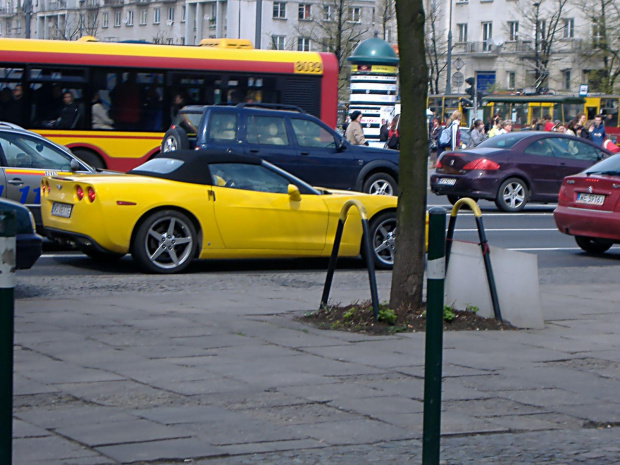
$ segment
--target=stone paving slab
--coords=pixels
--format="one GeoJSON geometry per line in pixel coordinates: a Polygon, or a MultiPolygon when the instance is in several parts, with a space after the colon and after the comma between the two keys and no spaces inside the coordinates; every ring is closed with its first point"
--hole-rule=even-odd
{"type": "MultiPolygon", "coordinates": [[[[391,464],[420,463],[423,412],[425,333],[380,336],[319,330],[294,319],[316,306],[324,274],[304,273],[204,274],[166,277],[150,276],[103,276],[78,284],[67,278],[62,299],[53,294],[59,285],[26,279],[22,296],[16,302],[15,465],[222,464],[391,464]]],[[[485,464],[572,464],[603,465],[620,463],[620,337],[615,311],[620,292],[607,286],[542,284],[541,291],[546,322],[543,330],[444,333],[444,348],[441,441],[443,463],[452,465],[485,464]]],[[[332,298],[347,303],[368,292],[364,271],[336,273],[332,298]]],[[[378,273],[381,296],[387,298],[390,273],[378,273]]]]}

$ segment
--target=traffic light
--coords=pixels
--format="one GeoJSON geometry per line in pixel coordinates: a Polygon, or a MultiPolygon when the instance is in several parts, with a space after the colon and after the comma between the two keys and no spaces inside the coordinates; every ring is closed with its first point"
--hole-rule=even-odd
{"type": "Polygon", "coordinates": [[[470,77],[464,80],[468,86],[470,86],[465,89],[465,93],[469,95],[472,100],[475,98],[475,92],[476,94],[475,85],[475,79],[474,77],[470,77]]]}
{"type": "Polygon", "coordinates": [[[464,98],[460,98],[459,101],[462,107],[465,108],[469,108],[473,107],[473,101],[469,99],[464,98]]]}

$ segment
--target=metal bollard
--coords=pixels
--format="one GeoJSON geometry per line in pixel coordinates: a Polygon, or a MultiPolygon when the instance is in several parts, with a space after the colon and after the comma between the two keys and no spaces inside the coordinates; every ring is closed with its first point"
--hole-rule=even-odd
{"type": "Polygon", "coordinates": [[[443,313],[445,270],[445,258],[446,210],[436,207],[429,210],[429,236],[427,262],[427,294],[424,394],[423,435],[422,465],[438,465],[440,454],[440,423],[441,409],[443,330],[443,313]]]}
{"type": "Polygon", "coordinates": [[[15,212],[11,211],[0,212],[0,464],[10,465],[12,461],[12,435],[13,369],[14,321],[14,275],[16,263],[16,245],[15,241],[16,227],[15,212]]]}

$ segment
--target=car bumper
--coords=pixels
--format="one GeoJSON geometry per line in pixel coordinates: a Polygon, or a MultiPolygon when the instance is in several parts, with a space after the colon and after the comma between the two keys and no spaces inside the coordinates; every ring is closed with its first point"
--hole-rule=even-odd
{"type": "Polygon", "coordinates": [[[45,228],[46,236],[51,240],[64,240],[76,243],[77,245],[81,245],[85,247],[90,248],[99,252],[110,253],[110,251],[99,244],[89,236],[81,234],[48,227],[45,228]]]}
{"type": "Polygon", "coordinates": [[[620,212],[599,211],[572,207],[564,207],[560,206],[555,209],[553,214],[556,225],[560,232],[575,236],[581,236],[595,238],[608,239],[614,241],[620,241],[620,212]]]}
{"type": "Polygon", "coordinates": [[[42,237],[34,233],[29,234],[16,234],[16,262],[17,269],[27,269],[31,268],[41,255],[42,251],[42,237]]]}
{"type": "Polygon", "coordinates": [[[495,199],[499,185],[499,180],[494,176],[490,176],[488,171],[483,171],[475,170],[463,175],[438,173],[436,172],[431,175],[430,184],[432,192],[438,195],[453,195],[461,197],[470,197],[478,199],[487,199],[491,200],[495,199]],[[454,184],[446,184],[446,182],[454,182],[454,184]],[[453,179],[456,181],[445,181],[453,179]]]}

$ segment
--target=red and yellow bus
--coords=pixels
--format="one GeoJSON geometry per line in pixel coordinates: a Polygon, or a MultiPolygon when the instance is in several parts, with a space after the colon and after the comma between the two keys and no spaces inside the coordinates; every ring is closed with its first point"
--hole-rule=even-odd
{"type": "Polygon", "coordinates": [[[331,127],[336,127],[338,70],[335,56],[327,53],[263,50],[252,50],[248,41],[206,40],[199,46],[176,46],[130,43],[97,42],[93,37],[73,42],[18,39],[0,39],[0,119],[18,124],[72,149],[75,154],[95,167],[127,171],[158,153],[163,134],[179,106],[187,104],[209,104],[255,102],[295,105],[318,117],[331,127]],[[60,118],[63,98],[68,91],[74,100],[76,118],[60,118]],[[106,112],[111,124],[93,123],[93,104],[100,103],[95,113],[106,112]]]}

